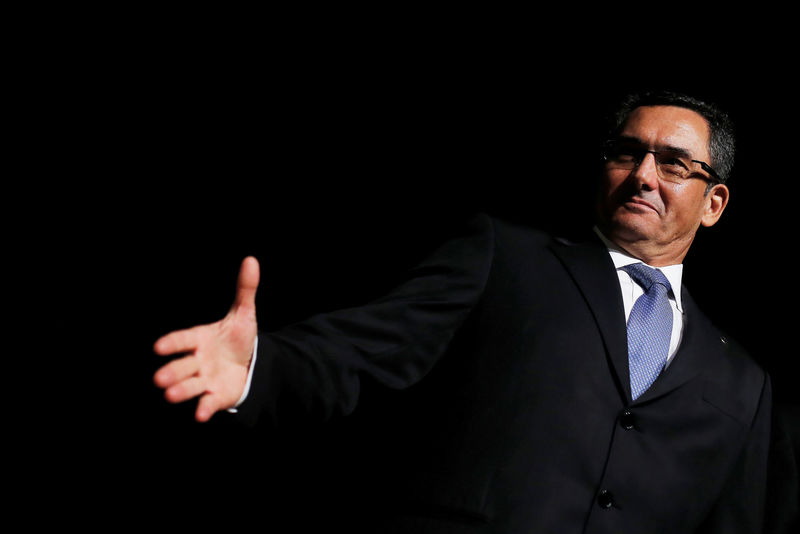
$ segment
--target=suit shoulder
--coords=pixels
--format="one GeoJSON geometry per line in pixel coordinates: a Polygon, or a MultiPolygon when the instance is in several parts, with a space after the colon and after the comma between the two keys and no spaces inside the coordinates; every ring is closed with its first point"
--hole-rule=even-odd
{"type": "Polygon", "coordinates": [[[487,216],[489,223],[493,228],[498,243],[508,244],[511,246],[544,247],[554,242],[554,238],[550,234],[540,229],[530,225],[501,218],[491,216],[487,216]]]}
{"type": "Polygon", "coordinates": [[[740,373],[746,373],[758,380],[764,379],[765,371],[760,364],[740,342],[730,333],[713,322],[713,320],[703,313],[707,327],[711,330],[712,336],[718,339],[719,344],[722,348],[722,353],[727,364],[736,369],[740,373]]]}
{"type": "Polygon", "coordinates": [[[749,351],[730,334],[723,330],[717,328],[719,335],[720,341],[724,348],[725,355],[730,364],[750,376],[754,383],[762,381],[766,378],[766,372],[760,363],[751,355],[749,351]]]}

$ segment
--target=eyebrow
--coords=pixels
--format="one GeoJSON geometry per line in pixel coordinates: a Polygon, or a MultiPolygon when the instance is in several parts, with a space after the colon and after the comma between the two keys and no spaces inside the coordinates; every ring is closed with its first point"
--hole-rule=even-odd
{"type": "MultiPolygon", "coordinates": [[[[667,151],[676,153],[689,159],[693,159],[693,154],[688,149],[669,145],[657,145],[655,147],[656,151],[667,151]]],[[[642,146],[646,146],[646,143],[635,137],[629,136],[619,136],[614,140],[617,142],[636,144],[642,146]]]]}

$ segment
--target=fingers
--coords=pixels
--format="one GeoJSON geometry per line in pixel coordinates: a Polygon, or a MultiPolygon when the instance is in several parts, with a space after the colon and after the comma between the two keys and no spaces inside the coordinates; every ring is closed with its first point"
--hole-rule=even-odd
{"type": "Polygon", "coordinates": [[[206,422],[212,417],[214,413],[223,409],[223,406],[220,398],[216,395],[210,393],[202,396],[200,399],[196,410],[195,417],[198,422],[206,422]]]}
{"type": "Polygon", "coordinates": [[[174,360],[160,368],[154,375],[154,383],[160,387],[167,388],[197,373],[199,369],[199,363],[197,358],[193,356],[188,356],[180,359],[174,360]]]}
{"type": "Polygon", "coordinates": [[[195,397],[201,394],[205,391],[205,381],[198,377],[192,377],[168,388],[165,392],[166,399],[170,402],[177,403],[185,401],[195,397]]]}
{"type": "Polygon", "coordinates": [[[243,260],[238,277],[236,295],[234,303],[234,308],[238,307],[255,309],[255,298],[260,276],[260,269],[258,261],[255,257],[249,256],[243,260]]]}
{"type": "Polygon", "coordinates": [[[205,390],[205,381],[195,374],[199,372],[199,366],[198,359],[192,356],[188,356],[183,358],[173,361],[159,369],[154,376],[154,381],[156,385],[165,389],[165,398],[170,402],[175,403],[182,402],[202,394],[205,390]]]}
{"type": "Polygon", "coordinates": [[[194,327],[189,329],[176,331],[168,334],[162,337],[156,341],[153,348],[156,353],[160,355],[168,355],[183,352],[188,352],[194,350],[199,343],[201,334],[200,327],[194,327]]]}

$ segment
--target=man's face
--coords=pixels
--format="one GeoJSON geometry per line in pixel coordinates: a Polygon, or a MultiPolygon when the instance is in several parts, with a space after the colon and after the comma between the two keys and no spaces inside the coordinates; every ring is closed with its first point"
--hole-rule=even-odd
{"type": "MultiPolygon", "coordinates": [[[[648,247],[661,251],[672,260],[681,261],[701,224],[711,226],[718,219],[727,200],[727,190],[724,185],[718,185],[706,196],[707,181],[699,178],[690,178],[678,183],[660,179],[653,154],[647,154],[638,166],[631,170],[606,167],[603,172],[598,203],[599,226],[608,237],[624,248],[648,247]],[[720,209],[718,203],[720,190],[725,195],[720,209]]],[[[669,106],[648,106],[637,108],[631,113],[620,134],[620,138],[649,150],[660,151],[669,147],[682,149],[690,154],[691,159],[710,162],[708,146],[710,132],[706,120],[696,112],[684,108],[669,106]]]]}

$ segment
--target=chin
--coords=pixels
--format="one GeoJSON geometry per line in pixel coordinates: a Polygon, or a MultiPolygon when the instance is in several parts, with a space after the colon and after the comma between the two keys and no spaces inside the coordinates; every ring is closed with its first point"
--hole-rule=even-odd
{"type": "Polygon", "coordinates": [[[652,221],[646,220],[646,216],[639,214],[627,212],[629,213],[617,213],[610,220],[606,227],[610,238],[612,236],[628,241],[632,241],[647,240],[655,238],[658,233],[656,228],[653,228],[652,221]]]}

